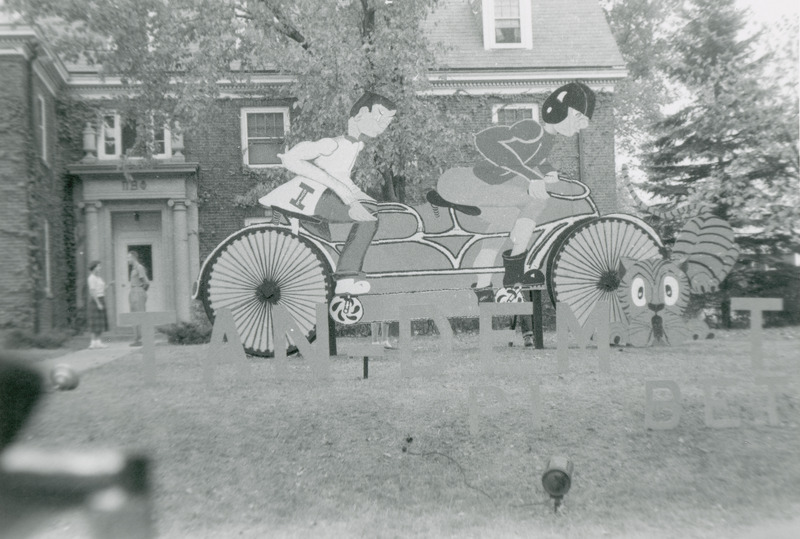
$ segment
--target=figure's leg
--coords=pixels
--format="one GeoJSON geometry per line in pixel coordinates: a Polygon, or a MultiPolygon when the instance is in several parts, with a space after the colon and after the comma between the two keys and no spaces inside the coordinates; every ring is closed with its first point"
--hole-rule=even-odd
{"type": "Polygon", "coordinates": [[[525,347],[530,347],[534,345],[533,339],[532,320],[532,315],[518,315],[519,322],[521,331],[523,336],[523,342],[525,347]]]}
{"type": "MultiPolygon", "coordinates": [[[[349,208],[332,192],[326,191],[322,196],[317,207],[317,215],[327,221],[337,223],[353,223],[340,255],[334,275],[337,282],[335,294],[362,294],[368,292],[370,287],[368,282],[364,278],[362,270],[365,257],[370,245],[378,229],[378,221],[354,222],[348,212],[349,208]]],[[[364,203],[365,208],[374,212],[374,204],[364,203]]]]}
{"type": "Polygon", "coordinates": [[[510,237],[512,241],[512,248],[510,254],[512,256],[518,255],[527,251],[528,245],[535,229],[536,225],[535,221],[529,218],[524,217],[520,217],[514,224],[510,233],[510,237]]]}
{"type": "Polygon", "coordinates": [[[371,325],[371,331],[372,343],[373,345],[381,343],[380,342],[379,332],[380,322],[372,322],[371,325]]]}
{"type": "Polygon", "coordinates": [[[518,285],[526,286],[543,284],[545,280],[543,273],[537,269],[526,272],[524,268],[526,254],[536,227],[536,220],[546,204],[546,200],[529,198],[526,205],[515,222],[510,233],[510,238],[512,242],[512,249],[503,253],[505,272],[503,283],[506,287],[518,285]]]}
{"type": "Polygon", "coordinates": [[[362,271],[364,260],[369,246],[377,231],[378,221],[368,221],[366,222],[358,222],[353,225],[340,255],[336,270],[334,275],[337,281],[336,294],[348,293],[353,294],[360,294],[367,293],[370,288],[369,283],[364,279],[365,275],[362,271]]]}

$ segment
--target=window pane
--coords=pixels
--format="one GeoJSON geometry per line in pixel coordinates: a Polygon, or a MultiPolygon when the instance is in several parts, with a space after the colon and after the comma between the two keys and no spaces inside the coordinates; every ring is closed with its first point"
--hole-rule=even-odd
{"type": "Polygon", "coordinates": [[[249,113],[247,116],[247,131],[248,137],[261,137],[265,136],[266,126],[266,115],[259,113],[249,113]]]}
{"type": "Polygon", "coordinates": [[[277,155],[281,150],[282,146],[282,142],[250,141],[248,145],[248,163],[252,165],[274,164],[278,164],[281,162],[277,155]]]}
{"type": "Polygon", "coordinates": [[[505,20],[496,20],[495,37],[495,43],[521,43],[520,23],[519,19],[509,19],[505,20]]]}
{"type": "Polygon", "coordinates": [[[162,155],[166,153],[165,134],[165,130],[161,129],[154,132],[154,144],[153,151],[154,155],[162,155]]]}
{"type": "Polygon", "coordinates": [[[501,109],[497,111],[498,123],[504,125],[510,125],[525,119],[532,119],[533,117],[532,110],[527,108],[510,108],[508,109],[501,109]]]}
{"type": "Polygon", "coordinates": [[[520,9],[519,0],[495,0],[495,18],[514,18],[519,19],[520,15],[520,9]]]}
{"type": "Polygon", "coordinates": [[[134,146],[136,142],[136,126],[135,122],[127,122],[122,125],[122,155],[127,154],[134,146]]]}
{"type": "Polygon", "coordinates": [[[283,138],[284,134],[283,113],[247,113],[247,128],[248,138],[252,137],[261,138],[283,138]]]}

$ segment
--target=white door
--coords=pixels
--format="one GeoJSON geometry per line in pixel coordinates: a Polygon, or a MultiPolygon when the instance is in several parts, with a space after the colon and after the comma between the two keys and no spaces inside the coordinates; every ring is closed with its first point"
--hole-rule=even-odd
{"type": "Polygon", "coordinates": [[[130,285],[130,268],[127,262],[127,253],[132,250],[138,253],[140,262],[146,269],[150,283],[150,287],[147,293],[146,311],[167,311],[167,301],[165,295],[167,274],[165,276],[160,233],[138,234],[133,234],[121,232],[117,234],[114,248],[115,254],[115,284],[117,313],[130,313],[129,299],[130,285]]]}

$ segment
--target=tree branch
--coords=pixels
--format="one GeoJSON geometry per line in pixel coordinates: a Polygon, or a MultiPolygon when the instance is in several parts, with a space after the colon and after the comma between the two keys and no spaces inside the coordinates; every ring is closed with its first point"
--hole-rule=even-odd
{"type": "Polygon", "coordinates": [[[363,43],[370,43],[375,24],[375,8],[369,5],[369,0],[361,0],[362,12],[362,27],[361,31],[363,43]]]}
{"type": "Polygon", "coordinates": [[[301,45],[305,50],[309,50],[310,46],[306,39],[298,29],[276,4],[273,0],[259,0],[273,15],[272,25],[277,31],[301,45]]]}

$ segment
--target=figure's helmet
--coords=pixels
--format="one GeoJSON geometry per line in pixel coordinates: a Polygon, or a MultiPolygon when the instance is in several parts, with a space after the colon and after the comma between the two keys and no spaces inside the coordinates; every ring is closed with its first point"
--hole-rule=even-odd
{"type": "Polygon", "coordinates": [[[557,124],[564,120],[567,116],[569,108],[573,108],[591,119],[594,110],[595,102],[595,93],[586,85],[579,82],[570,82],[554,91],[545,101],[542,106],[542,119],[545,123],[552,124],[557,124]]]}

